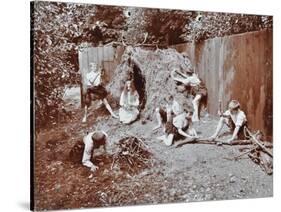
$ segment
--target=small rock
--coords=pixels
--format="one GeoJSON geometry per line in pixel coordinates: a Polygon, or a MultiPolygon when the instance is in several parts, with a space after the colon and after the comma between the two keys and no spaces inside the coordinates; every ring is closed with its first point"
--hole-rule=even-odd
{"type": "Polygon", "coordinates": [[[205,200],[213,200],[214,198],[214,194],[206,194],[205,196],[205,200]]]}
{"type": "Polygon", "coordinates": [[[58,190],[62,187],[61,186],[60,184],[56,184],[55,187],[56,190],[58,190]]]}
{"type": "Polygon", "coordinates": [[[192,188],[195,190],[197,187],[197,185],[193,185],[192,188]]]}
{"type": "Polygon", "coordinates": [[[176,192],[177,192],[176,189],[171,189],[170,191],[170,195],[173,196],[175,196],[176,192]]]}
{"type": "Polygon", "coordinates": [[[209,187],[207,187],[206,192],[212,191],[211,190],[211,188],[209,187]]]}
{"type": "Polygon", "coordinates": [[[230,178],[229,182],[231,183],[235,183],[236,182],[236,178],[233,174],[230,178]]]}

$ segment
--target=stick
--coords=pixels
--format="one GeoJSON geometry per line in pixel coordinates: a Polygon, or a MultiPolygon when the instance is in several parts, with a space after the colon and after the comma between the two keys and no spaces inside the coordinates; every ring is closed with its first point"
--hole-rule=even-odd
{"type": "Polygon", "coordinates": [[[135,44],[129,43],[131,44],[126,44],[123,40],[122,38],[121,41],[122,42],[110,42],[104,45],[107,46],[115,45],[122,46],[135,46],[139,47],[137,46],[152,47],[156,47],[160,46],[163,47],[167,45],[164,44],[157,44],[159,43],[152,44],[154,43],[150,44],[144,44],[146,43],[141,44],[143,43],[139,44],[135,44]]]}
{"type": "Polygon", "coordinates": [[[233,159],[236,160],[242,156],[251,152],[254,150],[255,150],[259,147],[256,146],[255,147],[249,150],[244,152],[239,155],[234,157],[233,159]]]}
{"type": "Polygon", "coordinates": [[[251,133],[247,127],[245,127],[246,130],[248,134],[252,137],[252,141],[262,148],[262,149],[272,157],[273,157],[273,156],[272,152],[267,149],[255,136],[251,133]]]}
{"type": "Polygon", "coordinates": [[[249,145],[253,143],[249,140],[235,140],[230,144],[226,143],[225,144],[223,140],[219,140],[211,141],[213,140],[208,140],[208,138],[200,138],[196,140],[185,140],[178,142],[174,145],[176,148],[180,147],[186,144],[206,144],[215,145],[218,143],[216,142],[221,142],[226,145],[249,145]]]}

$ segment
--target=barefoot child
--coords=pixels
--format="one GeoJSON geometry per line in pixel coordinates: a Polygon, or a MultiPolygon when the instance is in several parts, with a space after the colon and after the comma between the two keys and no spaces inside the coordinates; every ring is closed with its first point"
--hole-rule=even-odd
{"type": "MultiPolygon", "coordinates": [[[[224,124],[225,124],[233,131],[232,134],[231,138],[226,141],[226,143],[231,144],[232,141],[238,138],[243,136],[243,128],[246,126],[247,120],[245,113],[240,109],[240,103],[236,100],[231,100],[228,106],[228,110],[227,110],[222,114],[218,124],[215,133],[208,139],[210,140],[214,140],[218,137],[221,130],[224,124]]],[[[217,143],[220,144],[222,143],[217,143]]]]}
{"type": "Polygon", "coordinates": [[[117,118],[119,117],[114,114],[114,113],[106,98],[108,94],[107,90],[105,88],[102,84],[101,79],[101,68],[98,69],[95,63],[91,63],[90,65],[91,67],[91,71],[86,75],[87,85],[86,101],[84,102],[86,103],[85,107],[84,116],[82,121],[84,124],[87,120],[87,117],[88,107],[90,107],[92,101],[95,100],[101,100],[104,105],[111,115],[112,117],[117,118]]]}
{"type": "Polygon", "coordinates": [[[172,145],[174,140],[177,140],[181,138],[185,138],[194,139],[198,138],[198,136],[195,129],[193,128],[192,123],[192,110],[191,108],[187,108],[181,113],[177,115],[170,120],[167,120],[164,131],[165,135],[158,137],[159,140],[161,140],[168,146],[172,145]]]}
{"type": "Polygon", "coordinates": [[[109,144],[108,139],[108,135],[103,131],[98,130],[87,134],[87,135],[83,137],[83,141],[81,141],[77,142],[70,152],[70,156],[73,161],[73,159],[78,160],[74,158],[78,158],[79,162],[90,169],[92,172],[96,171],[99,167],[93,164],[91,160],[95,149],[97,149],[101,147],[102,146],[104,150],[106,150],[106,146],[109,144]]]}
{"type": "Polygon", "coordinates": [[[168,101],[165,107],[164,108],[158,107],[155,110],[156,117],[157,123],[157,127],[156,125],[153,129],[153,131],[159,129],[161,126],[164,127],[168,120],[172,120],[173,117],[178,115],[183,112],[183,109],[173,96],[169,96],[168,99],[168,101]]]}

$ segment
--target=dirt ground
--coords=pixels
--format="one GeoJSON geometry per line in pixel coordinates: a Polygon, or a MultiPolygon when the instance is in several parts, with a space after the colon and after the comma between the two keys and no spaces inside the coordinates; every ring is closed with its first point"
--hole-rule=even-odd
{"type": "MultiPolygon", "coordinates": [[[[147,204],[202,201],[248,198],[269,197],[273,196],[273,177],[268,175],[257,165],[246,156],[238,160],[231,160],[231,158],[239,154],[238,146],[220,146],[205,144],[187,144],[177,148],[175,146],[167,147],[155,138],[163,133],[159,129],[155,134],[151,131],[156,122],[147,118],[143,118],[130,125],[122,125],[115,119],[111,118],[103,107],[93,105],[87,124],[82,124],[82,109],[77,109],[72,111],[72,118],[61,123],[53,129],[43,130],[38,134],[35,144],[35,209],[40,210],[46,209],[79,208],[147,204]],[[127,136],[134,136],[142,139],[152,154],[150,167],[146,169],[139,169],[138,173],[134,175],[113,165],[112,155],[116,151],[117,141],[127,136]],[[82,138],[85,133],[94,129],[103,129],[109,134],[110,146],[106,155],[99,151],[95,152],[94,163],[101,168],[94,173],[80,164],[72,162],[69,158],[69,152],[78,140],[82,138]]],[[[217,118],[206,115],[194,126],[202,137],[210,136],[215,130],[217,118]]]]}

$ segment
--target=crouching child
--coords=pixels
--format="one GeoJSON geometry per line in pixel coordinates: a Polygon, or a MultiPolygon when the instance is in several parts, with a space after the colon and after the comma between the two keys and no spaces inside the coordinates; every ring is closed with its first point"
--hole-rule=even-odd
{"type": "Polygon", "coordinates": [[[106,146],[109,144],[108,139],[108,135],[103,131],[98,130],[93,132],[89,133],[85,136],[84,135],[83,141],[79,141],[72,149],[70,152],[70,159],[73,161],[76,157],[76,162],[78,158],[79,163],[81,163],[92,171],[96,171],[99,167],[93,164],[91,160],[95,149],[100,149],[98,148],[103,147],[104,151],[106,151],[106,146]]]}
{"type": "Polygon", "coordinates": [[[183,112],[177,115],[170,120],[168,120],[165,124],[164,131],[165,135],[158,137],[158,139],[163,141],[167,146],[171,146],[172,145],[174,140],[178,140],[183,138],[187,138],[191,140],[194,140],[198,138],[197,131],[193,128],[192,123],[192,118],[193,112],[192,108],[188,107],[188,108],[183,109],[183,112]]]}
{"type": "MultiPolygon", "coordinates": [[[[218,137],[220,132],[224,125],[225,124],[230,128],[232,132],[232,136],[224,143],[229,144],[230,144],[236,139],[243,139],[244,135],[243,130],[247,123],[247,119],[245,114],[240,108],[240,103],[236,100],[231,100],[228,106],[228,110],[227,110],[222,114],[220,114],[220,119],[215,132],[209,139],[210,140],[214,140],[218,137]]],[[[217,142],[218,146],[222,144],[222,142],[217,142]]]]}

